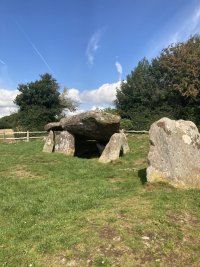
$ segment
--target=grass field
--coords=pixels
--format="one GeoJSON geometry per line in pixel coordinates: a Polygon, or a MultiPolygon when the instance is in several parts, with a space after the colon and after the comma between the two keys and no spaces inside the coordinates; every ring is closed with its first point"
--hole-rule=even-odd
{"type": "Polygon", "coordinates": [[[131,152],[117,161],[108,165],[100,164],[96,158],[88,159],[68,157],[57,153],[48,154],[42,153],[43,142],[39,141],[11,143],[0,143],[0,266],[18,267],[55,266],[83,267],[88,266],[118,266],[123,267],[146,266],[200,266],[200,190],[185,190],[177,189],[165,184],[150,184],[146,183],[145,169],[147,165],[146,160],[149,146],[147,136],[142,135],[138,136],[132,134],[129,138],[131,152]]]}

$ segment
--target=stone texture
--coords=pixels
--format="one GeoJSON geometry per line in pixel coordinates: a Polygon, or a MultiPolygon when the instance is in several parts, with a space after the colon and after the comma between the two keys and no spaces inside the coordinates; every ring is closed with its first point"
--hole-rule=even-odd
{"type": "Polygon", "coordinates": [[[83,138],[89,140],[96,140],[102,142],[108,142],[110,138],[114,133],[118,133],[119,131],[120,117],[112,114],[101,111],[90,111],[82,113],[73,116],[61,119],[59,123],[50,123],[46,125],[45,126],[45,130],[58,130],[61,126],[63,130],[67,130],[78,138],[78,137],[83,138]]]}
{"type": "Polygon", "coordinates": [[[56,131],[62,131],[63,130],[61,125],[60,122],[52,122],[50,123],[49,123],[44,126],[45,131],[51,131],[49,130],[56,131]]]}
{"type": "Polygon", "coordinates": [[[147,169],[147,179],[149,182],[162,181],[166,181],[173,185],[177,187],[192,187],[190,188],[200,187],[200,135],[196,126],[193,122],[189,121],[179,120],[177,121],[166,118],[163,118],[158,121],[153,123],[150,129],[150,150],[148,156],[149,167],[147,169]]]}
{"type": "Polygon", "coordinates": [[[121,150],[123,154],[126,154],[129,150],[127,139],[124,133],[120,132],[122,133],[116,133],[112,135],[104,150],[99,159],[100,162],[104,163],[108,163],[115,160],[119,158],[121,150]]]}
{"type": "Polygon", "coordinates": [[[53,131],[50,131],[47,137],[43,148],[43,152],[45,152],[49,153],[53,152],[54,146],[54,135],[53,131]]]}
{"type": "Polygon", "coordinates": [[[67,131],[63,131],[59,134],[56,134],[55,139],[55,147],[54,151],[57,152],[65,154],[65,155],[74,156],[75,150],[75,141],[74,136],[67,131]]]}

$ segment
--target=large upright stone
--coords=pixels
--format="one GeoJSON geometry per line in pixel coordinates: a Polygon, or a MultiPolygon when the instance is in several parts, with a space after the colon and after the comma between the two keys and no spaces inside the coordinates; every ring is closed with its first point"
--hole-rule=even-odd
{"type": "Polygon", "coordinates": [[[75,150],[75,141],[74,136],[67,131],[62,131],[61,133],[55,136],[55,147],[54,151],[57,152],[65,154],[65,155],[74,156],[75,150]]]}
{"type": "Polygon", "coordinates": [[[129,150],[127,139],[124,133],[120,132],[122,133],[116,133],[111,136],[110,140],[107,144],[101,155],[99,159],[100,162],[104,163],[108,163],[115,160],[119,158],[121,150],[123,154],[126,154],[129,150]]]}
{"type": "Polygon", "coordinates": [[[45,130],[53,130],[55,131],[61,128],[68,131],[77,137],[82,138],[88,140],[95,140],[103,142],[108,142],[110,138],[114,133],[118,133],[119,131],[120,117],[112,114],[101,111],[90,111],[82,113],[69,117],[61,119],[59,123],[52,123],[45,125],[45,130]]]}
{"type": "Polygon", "coordinates": [[[149,167],[147,169],[147,179],[149,182],[160,181],[166,181],[175,186],[180,187],[200,187],[200,135],[196,126],[193,122],[189,121],[179,120],[177,121],[166,118],[163,118],[153,123],[150,129],[150,150],[148,156],[149,167]]]}
{"type": "Polygon", "coordinates": [[[50,131],[47,137],[43,148],[43,152],[45,152],[49,153],[53,152],[54,146],[54,135],[53,131],[50,131]]]}

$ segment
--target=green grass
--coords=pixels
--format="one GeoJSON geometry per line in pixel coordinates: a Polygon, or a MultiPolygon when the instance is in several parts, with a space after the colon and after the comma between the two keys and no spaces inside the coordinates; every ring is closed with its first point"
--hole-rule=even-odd
{"type": "Polygon", "coordinates": [[[165,184],[147,184],[145,170],[147,165],[146,160],[149,147],[148,142],[148,137],[143,135],[134,135],[129,137],[130,153],[111,164],[100,164],[96,158],[92,159],[74,158],[55,153],[47,154],[42,152],[43,142],[39,141],[10,143],[0,143],[0,266],[7,266],[11,267],[20,266],[32,267],[39,266],[120,266],[124,267],[143,266],[199,266],[200,258],[200,190],[185,190],[177,189],[165,184]]]}

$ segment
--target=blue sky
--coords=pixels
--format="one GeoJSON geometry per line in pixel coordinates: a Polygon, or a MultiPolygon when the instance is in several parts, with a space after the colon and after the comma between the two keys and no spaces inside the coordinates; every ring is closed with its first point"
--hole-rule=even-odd
{"type": "Polygon", "coordinates": [[[186,40],[191,34],[200,33],[200,0],[194,0],[75,0],[0,0],[0,116],[7,115],[15,108],[12,102],[17,93],[17,84],[26,83],[38,79],[40,74],[48,72],[59,82],[61,89],[65,86],[69,88],[69,94],[72,98],[81,102],[80,109],[88,109],[96,107],[103,107],[111,105],[115,97],[116,88],[120,80],[125,78],[143,57],[151,58],[157,56],[162,49],[171,43],[186,40]]]}

